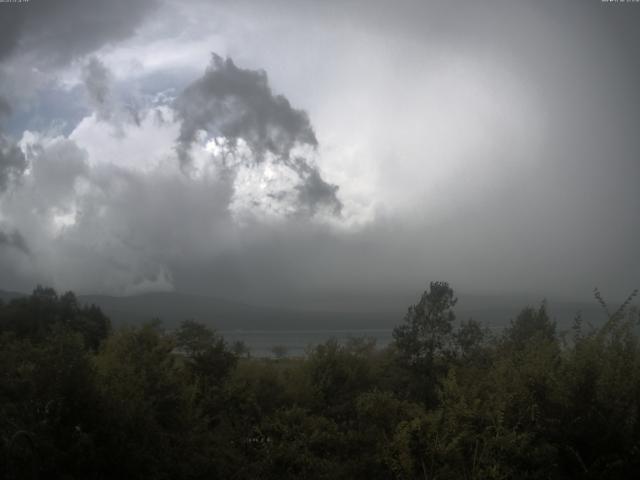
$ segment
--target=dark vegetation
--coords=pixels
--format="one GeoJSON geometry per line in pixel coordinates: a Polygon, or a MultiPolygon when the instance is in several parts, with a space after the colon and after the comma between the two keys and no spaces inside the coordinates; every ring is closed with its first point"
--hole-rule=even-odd
{"type": "Polygon", "coordinates": [[[114,330],[99,308],[81,306],[71,292],[59,297],[52,289],[37,288],[32,295],[0,305],[0,474],[3,478],[132,479],[490,479],[637,478],[640,473],[640,346],[637,328],[639,313],[629,305],[632,296],[612,314],[597,291],[595,296],[608,315],[599,328],[584,326],[578,316],[572,331],[559,334],[543,303],[539,308],[525,308],[500,335],[493,335],[473,320],[458,322],[454,314],[456,299],[448,283],[432,283],[395,331],[393,344],[380,350],[368,339],[354,339],[342,345],[332,340],[311,349],[304,358],[288,358],[280,351],[275,359],[250,358],[240,345],[228,345],[219,335],[195,321],[184,321],[176,331],[165,331],[158,322],[114,330]]]}

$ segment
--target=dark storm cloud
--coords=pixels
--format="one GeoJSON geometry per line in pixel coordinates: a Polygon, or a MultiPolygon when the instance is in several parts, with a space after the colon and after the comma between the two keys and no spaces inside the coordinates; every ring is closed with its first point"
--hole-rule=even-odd
{"type": "Polygon", "coordinates": [[[303,158],[296,158],[291,164],[293,168],[304,181],[297,187],[300,203],[306,206],[311,214],[315,213],[318,208],[324,206],[329,207],[330,211],[335,215],[339,214],[342,208],[342,204],[337,197],[338,186],[326,182],[321,176],[317,168],[309,165],[303,158]]]}
{"type": "Polygon", "coordinates": [[[176,107],[183,124],[178,141],[178,151],[182,162],[189,163],[189,150],[199,130],[205,130],[217,136],[223,136],[235,143],[241,138],[248,144],[257,161],[261,161],[265,153],[269,152],[281,158],[288,159],[292,148],[298,144],[317,146],[317,141],[307,115],[304,111],[292,108],[288,100],[283,95],[273,95],[265,72],[238,68],[230,58],[224,59],[213,53],[211,62],[203,77],[190,85],[176,102],[176,107]]]}
{"type": "Polygon", "coordinates": [[[203,77],[188,86],[174,104],[182,123],[177,145],[178,156],[183,165],[188,165],[191,161],[190,151],[199,131],[203,130],[216,137],[223,137],[233,156],[239,141],[244,141],[252,153],[249,159],[239,156],[233,159],[246,163],[261,163],[269,153],[276,162],[285,165],[295,172],[301,181],[298,199],[303,207],[313,213],[321,206],[329,207],[333,213],[340,213],[341,204],[336,195],[338,187],[323,180],[318,170],[303,157],[294,153],[296,146],[314,150],[318,143],[306,112],[293,108],[284,96],[272,94],[265,71],[238,68],[232,61],[213,54],[211,62],[203,77]]]}
{"type": "Polygon", "coordinates": [[[159,2],[155,0],[32,0],[24,3],[0,3],[0,62],[12,54],[35,54],[38,59],[54,65],[62,64],[99,48],[106,43],[123,39],[133,34],[137,25],[159,2]]]}
{"type": "Polygon", "coordinates": [[[6,247],[15,248],[22,252],[26,254],[30,253],[26,240],[18,230],[5,230],[0,227],[0,248],[6,247]]]}

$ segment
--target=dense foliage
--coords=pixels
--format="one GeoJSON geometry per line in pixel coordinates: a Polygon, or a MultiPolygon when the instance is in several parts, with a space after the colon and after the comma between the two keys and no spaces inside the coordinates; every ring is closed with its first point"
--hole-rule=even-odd
{"type": "Polygon", "coordinates": [[[196,321],[186,321],[175,331],[165,331],[158,322],[113,331],[99,308],[80,306],[71,292],[58,297],[54,290],[39,288],[29,297],[0,304],[0,474],[4,478],[143,479],[564,479],[637,478],[640,473],[640,343],[636,329],[640,316],[626,303],[597,328],[585,328],[577,318],[574,331],[560,335],[544,306],[524,309],[500,335],[493,335],[474,321],[457,322],[454,312],[456,300],[448,283],[433,283],[394,331],[394,342],[382,350],[366,339],[354,339],[344,344],[333,340],[312,348],[304,358],[250,358],[238,344],[231,348],[220,336],[196,321]]]}

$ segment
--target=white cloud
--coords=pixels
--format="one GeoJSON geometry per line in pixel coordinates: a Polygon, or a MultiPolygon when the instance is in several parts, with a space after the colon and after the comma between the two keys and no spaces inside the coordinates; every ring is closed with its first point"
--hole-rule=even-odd
{"type": "Polygon", "coordinates": [[[75,128],[68,137],[88,152],[88,158],[91,165],[115,165],[123,168],[141,171],[152,171],[162,164],[168,164],[174,160],[173,146],[179,130],[179,124],[175,121],[172,110],[166,106],[159,106],[143,111],[140,115],[140,125],[128,125],[124,131],[122,125],[115,127],[98,119],[95,114],[84,118],[75,128]]]}

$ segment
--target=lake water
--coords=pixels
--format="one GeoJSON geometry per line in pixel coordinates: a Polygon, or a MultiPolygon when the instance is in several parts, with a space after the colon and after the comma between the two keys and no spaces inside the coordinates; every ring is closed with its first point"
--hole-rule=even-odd
{"type": "Polygon", "coordinates": [[[246,331],[239,330],[231,331],[220,331],[227,342],[232,343],[236,341],[242,341],[250,349],[251,355],[259,357],[273,357],[272,347],[277,346],[284,347],[287,356],[303,356],[309,347],[323,343],[332,338],[342,342],[350,338],[370,338],[375,340],[378,347],[385,347],[392,340],[392,329],[352,329],[350,330],[318,330],[246,331]]]}

